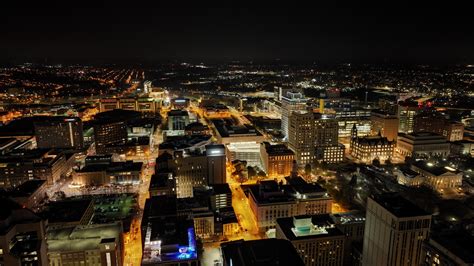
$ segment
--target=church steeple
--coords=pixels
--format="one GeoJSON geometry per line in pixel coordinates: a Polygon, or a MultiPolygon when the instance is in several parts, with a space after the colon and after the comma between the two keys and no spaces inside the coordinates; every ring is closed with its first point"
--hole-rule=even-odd
{"type": "Polygon", "coordinates": [[[353,124],[353,126],[351,130],[351,138],[353,138],[353,139],[357,137],[357,129],[356,124],[353,124]]]}

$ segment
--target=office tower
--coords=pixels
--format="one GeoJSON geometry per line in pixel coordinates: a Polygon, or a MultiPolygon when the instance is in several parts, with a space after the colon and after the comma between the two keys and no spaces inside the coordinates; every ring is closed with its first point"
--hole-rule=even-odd
{"type": "Polygon", "coordinates": [[[0,264],[9,266],[32,265],[48,265],[46,238],[45,238],[47,222],[30,210],[8,199],[0,199],[1,206],[0,225],[0,264]]]}
{"type": "Polygon", "coordinates": [[[389,141],[386,137],[382,137],[380,134],[375,136],[371,136],[357,137],[357,129],[354,124],[352,135],[350,143],[350,148],[351,156],[355,159],[365,163],[371,163],[374,159],[378,159],[382,163],[387,160],[392,159],[394,151],[395,143],[394,141],[389,141]]]}
{"type": "Polygon", "coordinates": [[[293,92],[289,91],[281,97],[281,106],[282,111],[281,124],[281,130],[283,135],[288,139],[289,133],[289,120],[293,112],[298,111],[303,111],[307,109],[307,98],[300,92],[293,92]]]}
{"type": "Polygon", "coordinates": [[[225,149],[224,145],[218,144],[212,144],[205,147],[206,151],[207,167],[208,176],[207,177],[207,185],[218,184],[222,184],[226,183],[226,158],[225,149]]]}
{"type": "Polygon", "coordinates": [[[107,153],[107,147],[114,146],[124,145],[127,141],[128,136],[127,129],[127,125],[130,121],[135,120],[142,117],[142,114],[139,112],[126,110],[116,109],[114,110],[100,113],[96,115],[93,126],[94,130],[95,146],[97,154],[103,153],[107,153]]]}
{"type": "Polygon", "coordinates": [[[94,126],[94,135],[95,139],[96,151],[99,154],[105,152],[105,148],[110,145],[116,145],[125,144],[127,140],[127,127],[125,121],[121,121],[109,122],[104,121],[95,125],[94,126]]]}
{"type": "Polygon", "coordinates": [[[272,145],[268,142],[264,142],[260,144],[260,150],[263,168],[267,175],[267,176],[271,178],[277,176],[289,176],[293,166],[293,162],[295,159],[295,155],[293,151],[289,149],[286,145],[282,144],[272,145]]]}
{"type": "Polygon", "coordinates": [[[399,121],[396,115],[392,115],[378,110],[373,110],[371,113],[371,123],[372,121],[371,131],[372,135],[376,135],[380,132],[381,136],[386,138],[390,141],[397,140],[399,121]]]}
{"type": "Polygon", "coordinates": [[[79,149],[83,147],[83,127],[81,119],[74,117],[48,117],[43,121],[34,123],[36,140],[38,148],[62,148],[79,149]]]}
{"type": "Polygon", "coordinates": [[[262,239],[260,240],[251,240],[249,241],[239,240],[222,243],[221,246],[223,261],[223,266],[252,266],[275,265],[282,265],[301,266],[305,265],[298,254],[295,249],[289,241],[281,239],[262,239]]]}
{"type": "Polygon", "coordinates": [[[276,220],[276,238],[290,241],[304,262],[305,266],[327,265],[342,266],[344,259],[344,250],[346,238],[345,234],[337,228],[328,214],[310,216],[306,215],[290,217],[280,218],[276,220]]]}
{"type": "Polygon", "coordinates": [[[367,203],[366,222],[365,227],[363,249],[363,265],[369,266],[388,265],[421,265],[422,248],[423,242],[427,239],[430,229],[431,219],[431,215],[407,200],[396,194],[383,194],[376,196],[372,196],[368,198],[367,203]]]}
{"type": "Polygon", "coordinates": [[[157,163],[161,169],[167,168],[173,172],[176,180],[176,194],[178,198],[193,197],[193,188],[206,186],[214,184],[222,184],[226,183],[226,160],[225,149],[223,145],[213,144],[205,146],[205,150],[183,151],[176,151],[173,156],[169,155],[165,153],[157,159],[157,163]]]}
{"type": "Polygon", "coordinates": [[[398,107],[397,114],[399,121],[399,129],[398,129],[400,133],[409,133],[413,132],[414,126],[414,119],[415,115],[419,113],[420,109],[417,103],[413,102],[402,102],[398,104],[398,107]]]}
{"type": "Polygon", "coordinates": [[[182,131],[184,132],[186,126],[190,123],[189,119],[189,115],[187,111],[181,110],[172,110],[168,112],[168,130],[175,131],[182,131]]]}
{"type": "Polygon", "coordinates": [[[344,151],[338,143],[338,125],[337,120],[329,116],[317,113],[309,112],[294,112],[290,118],[288,140],[289,144],[289,148],[295,152],[295,157],[299,165],[311,164],[317,159],[322,161],[325,157],[330,163],[342,161],[344,151]],[[319,156],[315,156],[318,154],[317,149],[323,151],[319,156]],[[325,147],[334,147],[337,149],[325,149],[325,147]],[[334,156],[330,156],[328,155],[334,151],[334,156]],[[333,160],[328,158],[335,158],[333,160]]]}

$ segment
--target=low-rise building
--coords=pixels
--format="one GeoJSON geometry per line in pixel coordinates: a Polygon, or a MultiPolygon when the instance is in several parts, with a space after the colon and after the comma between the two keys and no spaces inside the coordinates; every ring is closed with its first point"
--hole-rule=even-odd
{"type": "Polygon", "coordinates": [[[87,164],[82,168],[73,172],[73,183],[80,185],[93,185],[116,184],[136,184],[140,182],[143,165],[142,162],[125,161],[127,162],[112,162],[110,161],[106,164],[87,164]]]}
{"type": "Polygon", "coordinates": [[[433,156],[438,156],[445,157],[449,155],[450,151],[450,145],[444,137],[435,133],[427,132],[417,132],[419,133],[403,134],[399,134],[396,149],[397,153],[403,157],[424,158],[429,158],[433,156]]]}
{"type": "Polygon", "coordinates": [[[121,223],[114,223],[112,224],[80,225],[71,227],[67,227],[48,230],[47,238],[49,265],[122,265],[123,255],[122,227],[121,223]]]}
{"type": "Polygon", "coordinates": [[[425,180],[418,172],[414,171],[409,168],[401,168],[394,171],[397,178],[397,182],[402,185],[412,187],[416,187],[421,186],[424,182],[425,180]]]}
{"type": "Polygon", "coordinates": [[[424,179],[424,183],[428,186],[434,190],[441,192],[445,189],[450,188],[457,188],[462,186],[462,172],[453,168],[449,167],[444,167],[436,166],[431,163],[421,160],[416,162],[411,165],[411,169],[416,172],[424,179]]]}
{"type": "Polygon", "coordinates": [[[69,200],[66,200],[51,202],[47,205],[45,210],[41,215],[48,218],[48,228],[51,229],[67,227],[82,225],[88,225],[93,217],[94,211],[94,201],[90,199],[73,199],[69,200]]]}
{"type": "Polygon", "coordinates": [[[394,141],[390,141],[385,137],[379,135],[373,136],[357,137],[357,129],[354,125],[350,145],[351,152],[351,156],[357,160],[367,163],[371,163],[374,159],[378,159],[380,162],[384,162],[386,160],[390,160],[393,156],[394,151],[395,143],[394,141]]]}
{"type": "Polygon", "coordinates": [[[32,179],[34,180],[29,180],[17,187],[13,190],[8,192],[7,196],[22,206],[30,209],[34,209],[38,207],[39,203],[45,199],[46,195],[46,180],[32,179]]]}

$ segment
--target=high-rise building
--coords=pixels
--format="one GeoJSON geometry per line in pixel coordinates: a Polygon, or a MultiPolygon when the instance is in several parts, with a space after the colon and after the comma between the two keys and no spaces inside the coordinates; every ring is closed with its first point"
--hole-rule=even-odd
{"type": "Polygon", "coordinates": [[[74,117],[48,117],[43,121],[34,123],[36,140],[38,148],[60,148],[81,149],[83,146],[83,127],[81,119],[74,117]]]}
{"type": "Polygon", "coordinates": [[[399,121],[399,127],[398,129],[400,133],[412,133],[414,128],[414,118],[420,111],[420,109],[417,103],[409,102],[401,102],[403,103],[399,103],[398,107],[397,114],[399,121]]]}
{"type": "Polygon", "coordinates": [[[177,213],[177,199],[173,196],[155,196],[146,200],[143,217],[141,225],[142,245],[143,254],[141,265],[187,265],[185,266],[199,265],[196,236],[193,220],[177,213]]]}
{"type": "Polygon", "coordinates": [[[226,158],[225,149],[224,145],[216,144],[212,144],[205,147],[206,151],[207,167],[207,185],[218,184],[222,184],[226,183],[226,158]]]}
{"type": "Polygon", "coordinates": [[[286,176],[290,175],[293,165],[293,161],[295,160],[293,151],[289,149],[286,145],[282,144],[272,145],[267,142],[263,142],[260,146],[260,150],[262,162],[263,169],[270,178],[277,176],[286,176]]]}
{"type": "Polygon", "coordinates": [[[34,122],[36,141],[38,148],[60,148],[79,149],[83,147],[84,139],[82,128],[82,121],[77,117],[64,117],[60,116],[56,117],[53,116],[49,117],[45,117],[43,121],[34,122]]]}
{"type": "Polygon", "coordinates": [[[30,210],[8,199],[0,199],[1,206],[0,225],[0,264],[9,266],[32,265],[48,265],[46,238],[45,236],[46,232],[47,222],[30,210]]]}
{"type": "Polygon", "coordinates": [[[371,113],[371,120],[372,124],[371,131],[372,135],[380,133],[382,137],[386,137],[390,142],[397,139],[399,123],[398,117],[394,115],[382,112],[383,111],[373,110],[371,113]]]}
{"type": "Polygon", "coordinates": [[[276,220],[276,238],[288,240],[292,243],[298,253],[306,266],[327,265],[342,266],[344,260],[345,234],[335,226],[329,215],[324,215],[306,216],[308,215],[280,218],[276,220]]]}
{"type": "Polygon", "coordinates": [[[96,148],[96,152],[99,154],[105,152],[105,148],[110,145],[116,145],[125,144],[127,140],[127,130],[126,121],[105,122],[94,125],[94,135],[96,148]]]}
{"type": "Polygon", "coordinates": [[[307,98],[300,92],[293,92],[289,91],[284,95],[282,95],[281,100],[282,109],[281,126],[281,130],[283,135],[288,139],[289,133],[289,121],[291,116],[294,111],[303,111],[307,109],[307,98]]]}
{"type": "Polygon", "coordinates": [[[95,146],[97,154],[103,153],[107,153],[107,147],[114,146],[123,145],[127,143],[128,134],[128,130],[127,125],[130,121],[138,119],[142,116],[140,112],[125,110],[117,109],[115,110],[99,113],[95,118],[93,127],[94,129],[95,146]]]}
{"type": "Polygon", "coordinates": [[[407,200],[396,194],[383,194],[376,196],[368,197],[367,204],[366,221],[364,234],[363,255],[363,265],[369,266],[388,265],[421,265],[422,249],[423,242],[427,239],[430,229],[431,219],[431,215],[407,200]]]}
{"type": "MultiPolygon", "coordinates": [[[[342,155],[338,152],[340,148],[338,141],[338,124],[337,120],[329,116],[318,113],[308,112],[293,112],[292,116],[290,117],[288,141],[289,141],[289,148],[295,152],[296,161],[301,165],[312,164],[316,158],[316,150],[325,147],[335,147],[339,148],[335,151],[341,156],[334,157],[342,159],[342,155]]],[[[323,153],[332,152],[332,149],[322,149],[323,153]]],[[[334,161],[329,162],[337,162],[337,159],[334,161]]],[[[324,154],[320,157],[324,158],[324,154]]]]}
{"type": "Polygon", "coordinates": [[[222,184],[226,183],[226,158],[224,145],[215,144],[205,145],[205,150],[185,151],[178,151],[174,152],[174,156],[163,156],[160,158],[167,161],[160,161],[160,165],[166,165],[174,174],[176,182],[176,194],[178,198],[193,197],[193,188],[198,187],[206,186],[214,184],[222,184]]]}

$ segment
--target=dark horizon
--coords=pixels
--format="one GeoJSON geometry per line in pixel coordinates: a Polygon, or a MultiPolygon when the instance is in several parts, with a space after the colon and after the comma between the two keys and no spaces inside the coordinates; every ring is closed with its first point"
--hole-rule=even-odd
{"type": "Polygon", "coordinates": [[[470,8],[452,4],[443,5],[435,3],[424,6],[403,5],[385,6],[369,3],[361,4],[319,5],[312,7],[271,5],[252,8],[221,7],[190,4],[184,6],[146,5],[137,2],[132,6],[124,6],[119,3],[93,7],[70,7],[66,4],[48,4],[12,5],[5,7],[5,16],[0,17],[1,25],[0,34],[6,38],[0,44],[0,63],[15,63],[29,61],[55,63],[121,63],[150,63],[176,61],[210,62],[249,61],[272,61],[279,58],[281,61],[330,64],[347,63],[432,64],[470,64],[474,62],[474,35],[472,31],[474,24],[469,13],[470,8]]]}

